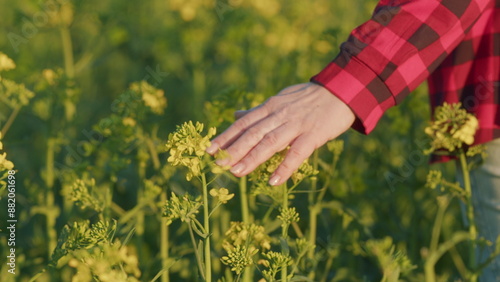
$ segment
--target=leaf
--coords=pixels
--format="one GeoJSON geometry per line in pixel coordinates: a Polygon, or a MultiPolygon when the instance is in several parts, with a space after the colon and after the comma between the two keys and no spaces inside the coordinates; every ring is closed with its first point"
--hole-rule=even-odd
{"type": "Polygon", "coordinates": [[[312,282],[315,280],[312,280],[309,278],[305,276],[303,276],[297,275],[299,276],[295,276],[288,281],[303,281],[312,282]]]}
{"type": "Polygon", "coordinates": [[[124,239],[123,244],[123,245],[127,245],[130,240],[135,232],[135,228],[132,228],[129,233],[128,233],[126,238],[124,239]]]}
{"type": "Polygon", "coordinates": [[[49,265],[55,267],[60,259],[67,254],[67,250],[63,248],[64,245],[67,241],[69,237],[71,231],[69,226],[65,225],[62,230],[60,235],[59,236],[56,247],[53,251],[49,265]]]}
{"type": "Polygon", "coordinates": [[[289,256],[290,252],[290,248],[286,239],[281,237],[280,239],[281,251],[283,255],[288,256],[289,256]]]}
{"type": "MultiPolygon", "coordinates": [[[[194,250],[198,253],[198,257],[201,258],[203,258],[203,253],[204,255],[203,249],[204,243],[203,245],[203,240],[200,240],[198,246],[197,250],[194,250]]],[[[201,259],[199,267],[200,267],[200,272],[204,274],[205,272],[205,264],[203,259],[201,259]]]]}
{"type": "Polygon", "coordinates": [[[204,239],[206,239],[208,236],[208,234],[202,232],[195,223],[194,221],[190,221],[192,222],[190,223],[192,227],[192,228],[198,235],[204,239]]]}
{"type": "Polygon", "coordinates": [[[173,265],[179,261],[179,259],[175,259],[169,258],[165,267],[160,270],[157,274],[150,282],[153,282],[157,280],[161,277],[163,273],[170,269],[173,265]]]}

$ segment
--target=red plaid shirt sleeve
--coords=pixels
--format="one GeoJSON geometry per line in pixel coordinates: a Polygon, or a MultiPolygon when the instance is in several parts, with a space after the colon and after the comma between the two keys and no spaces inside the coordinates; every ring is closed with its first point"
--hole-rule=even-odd
{"type": "MultiPolygon", "coordinates": [[[[500,47],[498,26],[500,25],[499,0],[382,0],[377,6],[371,19],[354,30],[347,41],[342,44],[340,54],[324,69],[310,80],[322,85],[348,105],[358,118],[352,127],[364,133],[370,132],[387,109],[399,103],[414,89],[433,74],[442,80],[453,76],[455,72],[471,72],[471,62],[478,60],[477,56],[481,51],[478,47],[484,38],[488,38],[491,50],[482,50],[489,64],[496,64],[495,70],[490,70],[485,79],[490,84],[500,80],[498,55],[500,47]],[[465,42],[472,45],[469,54],[458,60],[453,50],[465,42]],[[469,66],[460,70],[467,61],[469,66]],[[492,25],[491,29],[487,29],[484,25],[492,25]],[[489,20],[494,22],[482,23],[489,20]]],[[[433,106],[443,102],[444,93],[454,92],[457,100],[463,98],[463,91],[472,83],[452,78],[449,83],[436,80],[430,83],[432,97],[436,98],[433,106]]],[[[496,108],[490,114],[497,115],[488,121],[497,130],[500,123],[498,104],[498,84],[496,90],[496,101],[484,102],[496,108]]],[[[499,135],[500,131],[489,136],[499,135]]]]}

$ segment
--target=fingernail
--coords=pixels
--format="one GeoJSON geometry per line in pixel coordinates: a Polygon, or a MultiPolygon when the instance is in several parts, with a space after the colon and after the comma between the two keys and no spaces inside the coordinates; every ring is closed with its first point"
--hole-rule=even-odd
{"type": "Polygon", "coordinates": [[[236,165],[230,169],[230,172],[234,174],[240,174],[245,168],[245,166],[241,163],[240,163],[236,165]]]}
{"type": "Polygon", "coordinates": [[[219,159],[215,161],[216,164],[220,166],[226,166],[228,165],[230,160],[229,158],[224,158],[226,159],[219,159]]]}
{"type": "Polygon", "coordinates": [[[280,181],[281,177],[278,175],[274,175],[274,177],[273,175],[269,181],[269,184],[273,186],[276,186],[279,181],[280,181]]]}
{"type": "Polygon", "coordinates": [[[206,150],[206,152],[209,154],[215,154],[219,147],[220,146],[216,143],[212,142],[210,148],[209,146],[206,150]]]}

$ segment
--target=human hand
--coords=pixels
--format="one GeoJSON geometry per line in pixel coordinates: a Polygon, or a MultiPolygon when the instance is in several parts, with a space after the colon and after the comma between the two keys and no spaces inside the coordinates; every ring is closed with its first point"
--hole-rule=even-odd
{"type": "Polygon", "coordinates": [[[269,183],[273,185],[279,185],[285,182],[302,163],[317,148],[346,131],[354,122],[355,116],[348,106],[322,86],[312,83],[306,83],[287,87],[261,105],[246,111],[239,111],[235,113],[237,120],[225,131],[213,140],[211,146],[206,150],[210,154],[214,154],[220,149],[227,150],[230,158],[216,161],[219,166],[231,166],[230,171],[236,176],[240,177],[248,174],[276,153],[290,146],[285,158],[270,178],[269,183]]]}

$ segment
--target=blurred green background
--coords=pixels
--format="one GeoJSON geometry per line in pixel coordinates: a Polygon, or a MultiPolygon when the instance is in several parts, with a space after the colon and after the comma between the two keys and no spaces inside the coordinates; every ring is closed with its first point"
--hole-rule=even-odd
{"type": "MultiPolygon", "coordinates": [[[[78,152],[78,143],[90,139],[87,135],[100,120],[112,115],[114,104],[133,82],[144,80],[153,86],[164,91],[168,105],[164,113],[147,121],[144,128],[155,126],[158,130],[158,137],[164,140],[176,125],[188,120],[197,120],[220,126],[219,131],[226,126],[206,102],[237,92],[254,93],[256,97],[269,97],[286,86],[307,81],[333,59],[350,31],[369,17],[376,3],[372,0],[214,0],[147,0],[143,1],[97,0],[18,1],[0,0],[0,25],[3,32],[0,38],[0,50],[15,61],[17,69],[2,73],[2,77],[21,83],[36,94],[29,104],[23,107],[3,140],[9,159],[15,163],[19,180],[17,199],[20,222],[18,228],[20,281],[26,281],[47,264],[46,225],[41,214],[33,211],[42,201],[47,169],[47,140],[56,135],[59,142],[54,154],[55,163],[82,171],[90,171],[85,155],[78,152]],[[58,87],[50,88],[42,83],[44,69],[51,69],[65,78],[58,87]]],[[[400,106],[390,109],[373,133],[366,137],[353,131],[343,135],[346,144],[332,188],[332,196],[359,215],[359,222],[366,233],[358,238],[339,236],[347,241],[331,242],[328,234],[319,234],[326,244],[351,244],[350,240],[362,240],[391,236],[397,246],[407,251],[413,263],[418,264],[428,242],[436,208],[435,196],[423,186],[428,169],[427,158],[421,152],[425,142],[423,130],[429,116],[425,86],[421,86],[400,106]]],[[[344,259],[335,262],[336,270],[347,269],[346,280],[378,279],[377,266],[347,247],[343,251],[344,259]]],[[[448,214],[444,228],[451,231],[460,225],[457,204],[448,214]]],[[[54,206],[63,206],[62,192],[63,181],[56,177],[53,184],[55,195],[54,206]]],[[[136,193],[126,192],[119,194],[122,207],[129,210],[135,204],[136,193]]],[[[154,276],[154,262],[144,258],[142,266],[144,282],[154,276]]],[[[438,272],[451,278],[456,270],[447,258],[438,272]]],[[[54,228],[59,231],[75,213],[58,215],[54,228]]],[[[4,103],[1,107],[0,126],[5,124],[13,109],[4,103]]],[[[230,115],[235,108],[254,106],[258,101],[229,106],[229,112],[218,111],[222,115],[230,115]]],[[[151,224],[144,233],[155,242],[158,229],[151,224]]],[[[5,239],[3,232],[0,236],[0,247],[4,255],[5,239]]],[[[126,167],[117,177],[127,179],[126,167]]],[[[149,243],[149,252],[154,253],[154,243],[149,243]]],[[[6,276],[3,262],[0,277],[6,276]]],[[[322,222],[323,229],[327,229],[329,222],[322,222]]]]}

